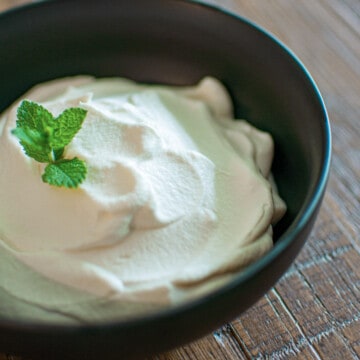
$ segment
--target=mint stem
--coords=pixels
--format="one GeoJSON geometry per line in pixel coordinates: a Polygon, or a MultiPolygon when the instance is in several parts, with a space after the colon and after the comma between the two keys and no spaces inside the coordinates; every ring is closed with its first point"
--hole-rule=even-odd
{"type": "Polygon", "coordinates": [[[49,154],[48,159],[49,157],[49,162],[51,163],[55,162],[56,158],[54,151],[54,149],[52,149],[49,154]]]}

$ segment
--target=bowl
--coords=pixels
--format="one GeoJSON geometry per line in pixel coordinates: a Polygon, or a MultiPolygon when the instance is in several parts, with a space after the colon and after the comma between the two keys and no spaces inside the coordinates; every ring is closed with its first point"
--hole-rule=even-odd
{"type": "Polygon", "coordinates": [[[33,85],[44,81],[69,75],[88,74],[99,76],[121,76],[144,82],[183,85],[193,84],[206,75],[211,75],[221,80],[229,90],[234,102],[237,117],[247,119],[256,126],[271,133],[276,143],[273,171],[281,195],[288,205],[287,214],[275,228],[275,246],[269,253],[234,277],[229,283],[201,298],[138,318],[72,325],[48,324],[16,320],[0,320],[0,351],[36,358],[96,359],[101,358],[137,358],[175,347],[205,335],[245,311],[271,288],[292,263],[310,233],[323,197],[328,176],[330,159],[330,131],[326,110],[318,89],[308,72],[292,52],[271,35],[248,20],[219,9],[192,2],[177,0],[92,1],[86,0],[60,0],[37,3],[0,14],[0,112],[33,85]]]}

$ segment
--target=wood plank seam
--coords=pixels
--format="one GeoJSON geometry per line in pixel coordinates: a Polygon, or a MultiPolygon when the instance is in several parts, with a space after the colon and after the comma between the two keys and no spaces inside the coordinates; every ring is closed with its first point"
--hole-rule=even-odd
{"type": "Polygon", "coordinates": [[[226,324],[226,326],[227,330],[236,342],[239,347],[243,352],[247,359],[251,359],[252,358],[251,353],[247,348],[245,344],[240,335],[231,323],[226,324]]]}
{"type": "MultiPolygon", "coordinates": [[[[314,336],[308,338],[311,344],[318,343],[320,342],[322,338],[327,336],[332,333],[336,333],[343,341],[345,344],[349,345],[348,339],[344,336],[342,331],[338,331],[342,328],[348,326],[346,322],[339,324],[337,320],[327,308],[326,306],[318,295],[316,291],[303,273],[299,269],[299,274],[302,278],[303,282],[310,288],[315,299],[317,303],[321,305],[324,311],[324,313],[329,320],[330,327],[322,331],[314,336]]],[[[360,312],[356,315],[352,314],[352,319],[349,319],[350,323],[359,320],[360,312]]],[[[353,353],[354,359],[357,357],[356,351],[350,345],[351,352],[353,353]]]]}
{"type": "Polygon", "coordinates": [[[323,263],[326,263],[333,260],[335,258],[344,254],[345,254],[352,249],[353,249],[353,245],[351,244],[345,244],[347,245],[340,246],[334,249],[332,249],[321,254],[305,262],[296,262],[296,268],[292,268],[291,273],[285,275],[289,276],[293,275],[292,274],[298,270],[303,270],[308,269],[314,266],[317,266],[323,263]]]}
{"type": "Polygon", "coordinates": [[[242,346],[242,342],[241,340],[239,345],[239,341],[240,340],[235,337],[232,329],[232,325],[229,323],[227,323],[217,330],[212,333],[212,335],[216,342],[219,346],[225,349],[230,346],[231,350],[233,350],[234,354],[243,355],[248,359],[249,358],[247,352],[246,354],[246,349],[242,346]]]}
{"type": "MultiPolygon", "coordinates": [[[[291,311],[287,305],[286,302],[276,288],[275,287],[272,291],[272,292],[275,296],[284,310],[291,320],[301,336],[301,341],[295,344],[294,342],[294,344],[297,348],[298,349],[297,353],[304,345],[309,347],[309,349],[313,354],[315,357],[315,359],[321,359],[321,357],[317,350],[313,347],[311,341],[307,338],[306,334],[292,312],[291,311]]],[[[279,315],[279,313],[277,309],[272,306],[272,301],[268,300],[270,304],[273,308],[275,312],[279,315]]],[[[287,329],[287,325],[283,322],[284,325],[287,329]]],[[[285,344],[284,347],[286,346],[285,344]]]]}

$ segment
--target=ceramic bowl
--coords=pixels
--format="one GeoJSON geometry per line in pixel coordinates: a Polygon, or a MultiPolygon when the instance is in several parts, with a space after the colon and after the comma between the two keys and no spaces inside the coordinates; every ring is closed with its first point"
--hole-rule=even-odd
{"type": "Polygon", "coordinates": [[[105,0],[59,0],[38,3],[0,14],[0,112],[33,85],[47,80],[71,75],[88,74],[99,76],[121,76],[144,82],[183,85],[193,84],[206,75],[211,75],[221,80],[229,90],[234,102],[237,117],[247,119],[256,126],[271,133],[275,139],[276,153],[273,171],[281,194],[288,206],[288,213],[275,229],[275,246],[267,255],[234,277],[231,282],[207,296],[179,306],[135,319],[102,323],[71,325],[41,324],[32,322],[0,320],[0,351],[42,359],[103,358],[130,359],[169,349],[203,336],[242,313],[271,288],[292,263],[308,236],[315,220],[323,196],[328,175],[330,158],[330,131],[325,107],[318,89],[308,72],[292,52],[267,32],[247,20],[224,11],[193,2],[177,0],[139,0],[127,1],[105,0]]]}

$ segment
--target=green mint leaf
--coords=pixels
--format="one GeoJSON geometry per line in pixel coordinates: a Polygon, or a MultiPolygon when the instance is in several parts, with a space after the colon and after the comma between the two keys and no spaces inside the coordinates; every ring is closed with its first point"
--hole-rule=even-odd
{"type": "Polygon", "coordinates": [[[47,133],[46,129],[50,127],[54,120],[54,119],[51,113],[41,105],[31,101],[24,100],[18,108],[17,111],[17,127],[23,127],[25,126],[33,130],[36,130],[41,133],[47,133]]]}
{"type": "Polygon", "coordinates": [[[58,186],[58,187],[75,188],[85,179],[87,172],[87,167],[85,162],[76,158],[70,159],[62,159],[56,162],[48,164],[42,177],[43,181],[51,185],[58,186]]]}
{"type": "Polygon", "coordinates": [[[18,138],[26,154],[27,155],[39,162],[48,163],[42,176],[43,182],[60,187],[75,188],[85,179],[87,172],[87,167],[85,162],[76,158],[70,160],[63,157],[65,146],[69,144],[81,127],[87,113],[86,110],[79,108],[70,108],[65,110],[55,119],[51,113],[41,105],[25,99],[18,108],[17,115],[16,128],[12,130],[12,134],[18,138]]]}
{"type": "Polygon", "coordinates": [[[26,126],[18,127],[12,130],[12,133],[19,139],[22,146],[26,154],[30,157],[34,159],[39,162],[49,162],[49,155],[51,150],[47,142],[47,136],[37,130],[33,130],[26,126]]]}
{"type": "Polygon", "coordinates": [[[69,108],[64,111],[54,120],[53,127],[53,131],[50,138],[50,144],[52,148],[62,148],[69,144],[78,131],[79,131],[86,116],[87,112],[86,110],[79,108],[69,108]]]}

